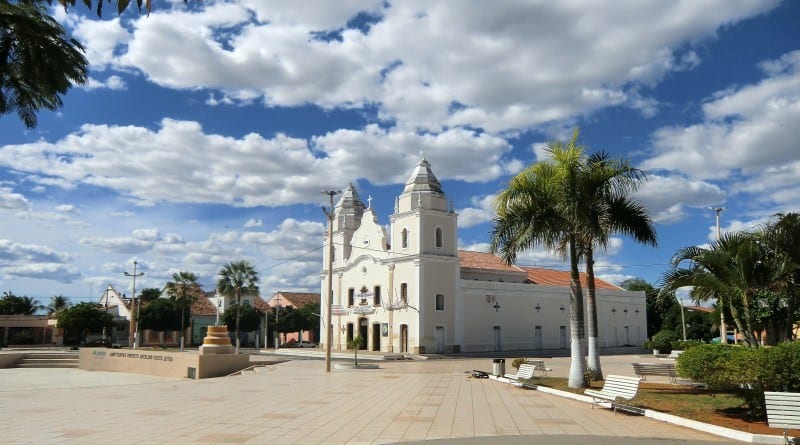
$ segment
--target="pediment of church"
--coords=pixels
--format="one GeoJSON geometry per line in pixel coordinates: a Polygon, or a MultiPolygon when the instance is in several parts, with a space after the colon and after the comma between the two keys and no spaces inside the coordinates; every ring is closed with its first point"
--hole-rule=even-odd
{"type": "Polygon", "coordinates": [[[365,253],[375,256],[380,256],[387,251],[387,236],[382,226],[378,223],[377,218],[371,209],[367,209],[364,213],[359,228],[355,231],[351,240],[351,245],[354,250],[351,258],[365,253]],[[356,253],[356,248],[365,251],[356,253]]]}

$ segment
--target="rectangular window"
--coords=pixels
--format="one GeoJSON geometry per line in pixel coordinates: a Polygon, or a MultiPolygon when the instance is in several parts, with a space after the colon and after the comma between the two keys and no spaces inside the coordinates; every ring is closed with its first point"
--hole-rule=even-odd
{"type": "Polygon", "coordinates": [[[435,299],[435,309],[438,311],[443,311],[444,309],[444,295],[442,294],[436,294],[435,299]]]}
{"type": "Polygon", "coordinates": [[[380,306],[381,302],[381,287],[379,286],[374,286],[373,299],[373,305],[376,306],[380,306]]]}
{"type": "Polygon", "coordinates": [[[347,303],[348,307],[352,307],[354,304],[354,297],[355,289],[353,288],[349,288],[348,291],[348,298],[347,303]]]}
{"type": "Polygon", "coordinates": [[[400,290],[400,295],[401,303],[404,304],[408,304],[407,286],[408,288],[407,283],[401,283],[400,290]]]}

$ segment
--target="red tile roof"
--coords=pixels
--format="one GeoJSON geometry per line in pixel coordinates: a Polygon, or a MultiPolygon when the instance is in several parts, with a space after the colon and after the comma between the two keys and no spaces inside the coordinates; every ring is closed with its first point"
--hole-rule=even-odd
{"type": "Polygon", "coordinates": [[[254,308],[258,311],[264,312],[264,313],[268,312],[269,306],[264,299],[259,296],[255,296],[254,299],[254,308]]]}
{"type": "Polygon", "coordinates": [[[191,315],[206,316],[214,316],[217,312],[216,308],[213,303],[206,298],[200,297],[201,298],[196,298],[192,305],[191,310],[191,315]]]}
{"type": "MultiPolygon", "coordinates": [[[[568,287],[570,284],[570,272],[550,269],[529,267],[522,267],[523,270],[527,272],[528,279],[531,283],[540,285],[568,287]]],[[[595,277],[595,285],[597,289],[620,290],[621,288],[617,286],[599,279],[595,277]]],[[[585,288],[588,282],[585,273],[581,272],[580,277],[581,284],[585,288]]]]}
{"type": "Polygon", "coordinates": [[[523,272],[519,267],[512,265],[508,265],[499,257],[490,253],[460,250],[458,252],[460,264],[462,268],[502,271],[509,272],[523,272]]]}
{"type": "Polygon", "coordinates": [[[312,303],[320,303],[321,298],[319,293],[311,293],[289,292],[277,291],[279,292],[274,293],[270,300],[279,295],[286,301],[285,305],[290,305],[299,308],[312,303]]]}

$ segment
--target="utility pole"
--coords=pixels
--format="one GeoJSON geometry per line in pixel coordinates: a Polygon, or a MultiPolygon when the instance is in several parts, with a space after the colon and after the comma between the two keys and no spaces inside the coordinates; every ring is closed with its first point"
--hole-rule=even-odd
{"type": "MultiPolygon", "coordinates": [[[[721,344],[727,344],[727,327],[725,319],[724,306],[720,301],[720,340],[721,344]]],[[[708,207],[709,209],[714,211],[716,215],[717,242],[719,243],[721,239],[720,217],[720,213],[726,208],[723,207],[708,207]]]]}
{"type": "Polygon", "coordinates": [[[136,273],[138,261],[133,261],[134,267],[133,273],[124,272],[125,276],[133,277],[133,282],[131,304],[131,323],[135,329],[133,337],[133,349],[138,349],[139,337],[139,311],[141,304],[140,299],[137,306],[136,303],[136,277],[145,275],[143,272],[136,273]],[[134,312],[134,304],[136,308],[134,312]]]}
{"type": "Polygon", "coordinates": [[[333,296],[332,285],[333,249],[333,239],[332,241],[333,229],[334,207],[333,200],[334,196],[340,191],[332,190],[322,192],[330,197],[330,206],[327,210],[323,205],[322,209],[326,216],[328,221],[328,237],[327,280],[326,313],[324,324],[324,328],[326,332],[325,353],[325,372],[331,372],[331,361],[332,325],[332,300],[333,296]]]}

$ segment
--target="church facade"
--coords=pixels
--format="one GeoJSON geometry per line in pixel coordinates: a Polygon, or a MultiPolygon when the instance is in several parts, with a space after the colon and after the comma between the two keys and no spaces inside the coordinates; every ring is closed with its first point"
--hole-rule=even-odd
{"type": "MultiPolygon", "coordinates": [[[[361,349],[391,353],[438,353],[524,350],[569,348],[569,272],[507,265],[493,254],[457,250],[457,215],[427,161],[422,159],[395,200],[394,212],[389,216],[388,234],[369,204],[365,206],[353,185],[346,189],[334,209],[332,242],[326,240],[321,278],[322,312],[320,332],[324,332],[328,275],[328,249],[333,248],[332,311],[333,349],[347,349],[349,341],[361,337],[361,349]]],[[[645,297],[643,292],[630,292],[597,279],[599,346],[606,347],[642,344],[646,339],[645,297]]]]}

